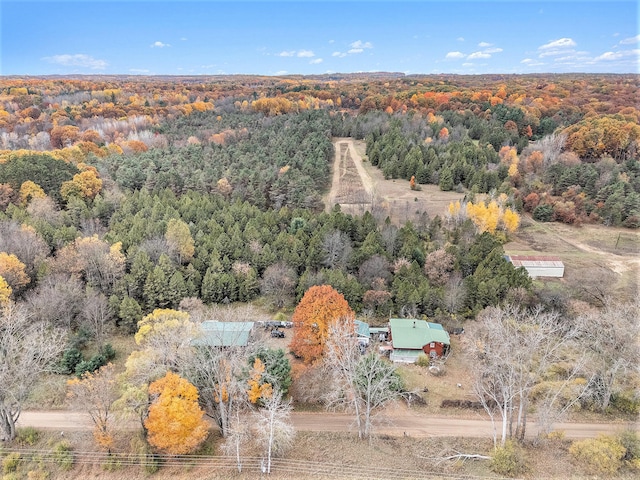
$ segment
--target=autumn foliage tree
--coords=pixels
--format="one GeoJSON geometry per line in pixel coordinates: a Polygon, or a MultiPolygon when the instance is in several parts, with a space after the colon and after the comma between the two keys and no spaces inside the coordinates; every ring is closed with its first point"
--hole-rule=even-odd
{"type": "Polygon", "coordinates": [[[306,364],[310,364],[322,357],[330,327],[341,319],[353,319],[354,313],[342,294],[329,285],[322,285],[309,288],[294,311],[292,319],[294,323],[293,339],[289,347],[295,356],[301,358],[306,364]]]}
{"type": "Polygon", "coordinates": [[[0,276],[0,308],[8,304],[12,293],[12,289],[11,288],[2,276],[0,276]]]}
{"type": "Polygon", "coordinates": [[[3,278],[10,288],[14,291],[19,290],[30,282],[30,278],[25,271],[25,264],[20,261],[16,255],[12,254],[8,254],[5,252],[0,252],[0,278],[3,278]]]}
{"type": "Polygon", "coordinates": [[[153,400],[149,410],[148,416],[144,423],[147,430],[149,443],[160,450],[173,455],[188,454],[200,445],[206,438],[208,434],[208,423],[204,418],[204,412],[198,404],[198,391],[191,383],[174,373],[168,372],[164,377],[152,383],[149,387],[149,393],[153,400]]]}

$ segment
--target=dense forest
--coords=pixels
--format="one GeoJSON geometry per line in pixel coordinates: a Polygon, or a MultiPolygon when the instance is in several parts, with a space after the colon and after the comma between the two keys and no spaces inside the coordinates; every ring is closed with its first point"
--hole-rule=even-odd
{"type": "MultiPolygon", "coordinates": [[[[500,235],[482,235],[472,222],[425,216],[403,226],[372,217],[323,211],[333,155],[332,136],[365,139],[368,160],[389,178],[401,178],[465,193],[470,203],[481,193],[499,201],[501,207],[531,213],[536,220],[571,223],[596,222],[633,228],[640,226],[640,164],[637,157],[638,111],[629,105],[638,85],[636,76],[512,76],[490,77],[406,77],[381,74],[382,79],[353,75],[311,78],[238,77],[167,79],[157,78],[3,79],[1,93],[0,171],[1,249],[7,256],[2,272],[12,297],[31,303],[59,284],[49,280],[58,275],[105,295],[118,324],[133,331],[140,316],[159,307],[177,307],[184,298],[196,297],[207,303],[250,301],[262,294],[276,309],[294,304],[311,285],[328,283],[342,292],[356,311],[375,316],[402,314],[469,317],[486,306],[497,304],[517,288],[530,291],[530,281],[493,259],[502,256],[500,235]]],[[[74,326],[82,308],[69,298],[64,316],[74,326]]]]}

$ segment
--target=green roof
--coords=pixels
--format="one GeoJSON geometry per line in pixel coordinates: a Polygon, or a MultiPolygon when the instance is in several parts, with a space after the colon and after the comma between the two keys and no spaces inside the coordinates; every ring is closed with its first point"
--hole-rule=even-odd
{"type": "Polygon", "coordinates": [[[214,347],[245,346],[248,344],[250,334],[255,322],[230,322],[206,321],[201,323],[202,336],[192,341],[192,345],[204,345],[214,347]]]}
{"type": "Polygon", "coordinates": [[[390,355],[390,360],[398,362],[402,362],[413,363],[417,360],[420,355],[424,355],[423,350],[397,349],[394,348],[390,355]]]}
{"type": "Polygon", "coordinates": [[[370,328],[368,323],[357,320],[355,320],[357,335],[361,337],[370,337],[370,328]]]}
{"type": "Polygon", "coordinates": [[[405,319],[393,318],[389,320],[393,349],[400,349],[421,350],[423,346],[433,342],[437,342],[449,345],[450,341],[449,335],[440,324],[432,323],[417,319],[405,319]]]}

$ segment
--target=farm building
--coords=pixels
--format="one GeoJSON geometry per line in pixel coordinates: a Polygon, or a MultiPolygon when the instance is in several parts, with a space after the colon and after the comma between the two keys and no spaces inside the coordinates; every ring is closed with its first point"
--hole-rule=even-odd
{"type": "Polygon", "coordinates": [[[359,343],[363,345],[369,345],[370,337],[370,328],[368,323],[357,320],[355,320],[356,331],[359,343]]]}
{"type": "Polygon", "coordinates": [[[246,346],[250,339],[254,326],[254,322],[223,322],[211,320],[202,322],[201,326],[203,334],[201,337],[192,341],[192,345],[199,346],[219,347],[246,346]]]}
{"type": "Polygon", "coordinates": [[[559,257],[553,256],[518,255],[507,255],[507,259],[516,267],[524,267],[527,271],[530,277],[554,277],[561,278],[564,274],[564,265],[562,261],[559,257]]]}
{"type": "Polygon", "coordinates": [[[390,355],[391,360],[397,362],[414,363],[417,359],[419,355],[423,354],[433,358],[438,358],[448,353],[450,345],[450,339],[449,335],[440,324],[428,322],[423,320],[415,319],[405,319],[393,318],[389,320],[389,329],[391,344],[393,349],[390,355]]]}

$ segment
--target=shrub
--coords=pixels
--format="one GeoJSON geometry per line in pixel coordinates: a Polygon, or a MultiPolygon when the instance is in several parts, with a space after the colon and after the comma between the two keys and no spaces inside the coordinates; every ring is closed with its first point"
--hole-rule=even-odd
{"type": "Polygon", "coordinates": [[[528,471],[529,467],[523,452],[521,448],[516,445],[513,441],[508,440],[503,447],[498,447],[495,451],[490,463],[490,468],[496,473],[502,475],[511,477],[520,476],[528,471]]]}
{"type": "Polygon", "coordinates": [[[18,428],[16,434],[16,442],[20,445],[25,446],[33,446],[38,441],[40,434],[36,428],[32,427],[25,427],[23,428],[18,428]]]}
{"type": "Polygon", "coordinates": [[[60,369],[61,373],[66,374],[71,374],[75,372],[77,365],[83,361],[83,357],[81,352],[77,348],[72,347],[64,351],[61,362],[60,369]]]}
{"type": "Polygon", "coordinates": [[[53,456],[55,461],[62,469],[66,470],[70,470],[73,466],[74,461],[71,446],[69,442],[64,440],[55,444],[53,448],[53,456]]]}
{"type": "Polygon", "coordinates": [[[543,222],[551,222],[553,215],[553,207],[550,205],[538,205],[533,211],[532,215],[535,220],[543,222]]]}
{"type": "Polygon", "coordinates": [[[3,473],[8,474],[16,472],[21,462],[21,458],[20,453],[10,453],[3,459],[2,463],[3,473]]]}
{"type": "Polygon", "coordinates": [[[611,398],[611,407],[617,410],[622,413],[636,415],[640,412],[640,399],[636,399],[632,398],[628,395],[620,394],[613,394],[611,398]]]}
{"type": "Polygon", "coordinates": [[[417,366],[424,367],[429,367],[430,362],[428,356],[423,354],[421,354],[417,357],[416,364],[417,366]]]}
{"type": "Polygon", "coordinates": [[[621,433],[618,438],[625,449],[625,453],[622,460],[630,467],[634,469],[640,469],[640,433],[630,430],[621,433]]]}
{"type": "Polygon", "coordinates": [[[116,457],[112,455],[108,455],[107,460],[103,463],[102,467],[105,471],[112,472],[118,470],[122,468],[122,462],[116,457]]]}
{"type": "Polygon", "coordinates": [[[622,467],[622,460],[625,455],[626,450],[622,443],[617,439],[610,436],[602,435],[595,439],[589,439],[573,442],[569,449],[572,456],[580,463],[584,465],[591,473],[600,474],[614,474],[622,467]]]}
{"type": "Polygon", "coordinates": [[[109,362],[115,359],[116,355],[116,351],[110,343],[107,343],[100,348],[100,352],[99,352],[106,360],[106,362],[109,362]]]}
{"type": "Polygon", "coordinates": [[[48,480],[50,476],[49,472],[45,470],[34,470],[28,472],[27,477],[28,480],[48,480]]]}
{"type": "Polygon", "coordinates": [[[102,366],[107,364],[107,360],[104,355],[100,354],[96,354],[90,359],[86,361],[81,361],[76,367],[75,372],[76,376],[80,377],[86,372],[93,372],[102,366]]]}

